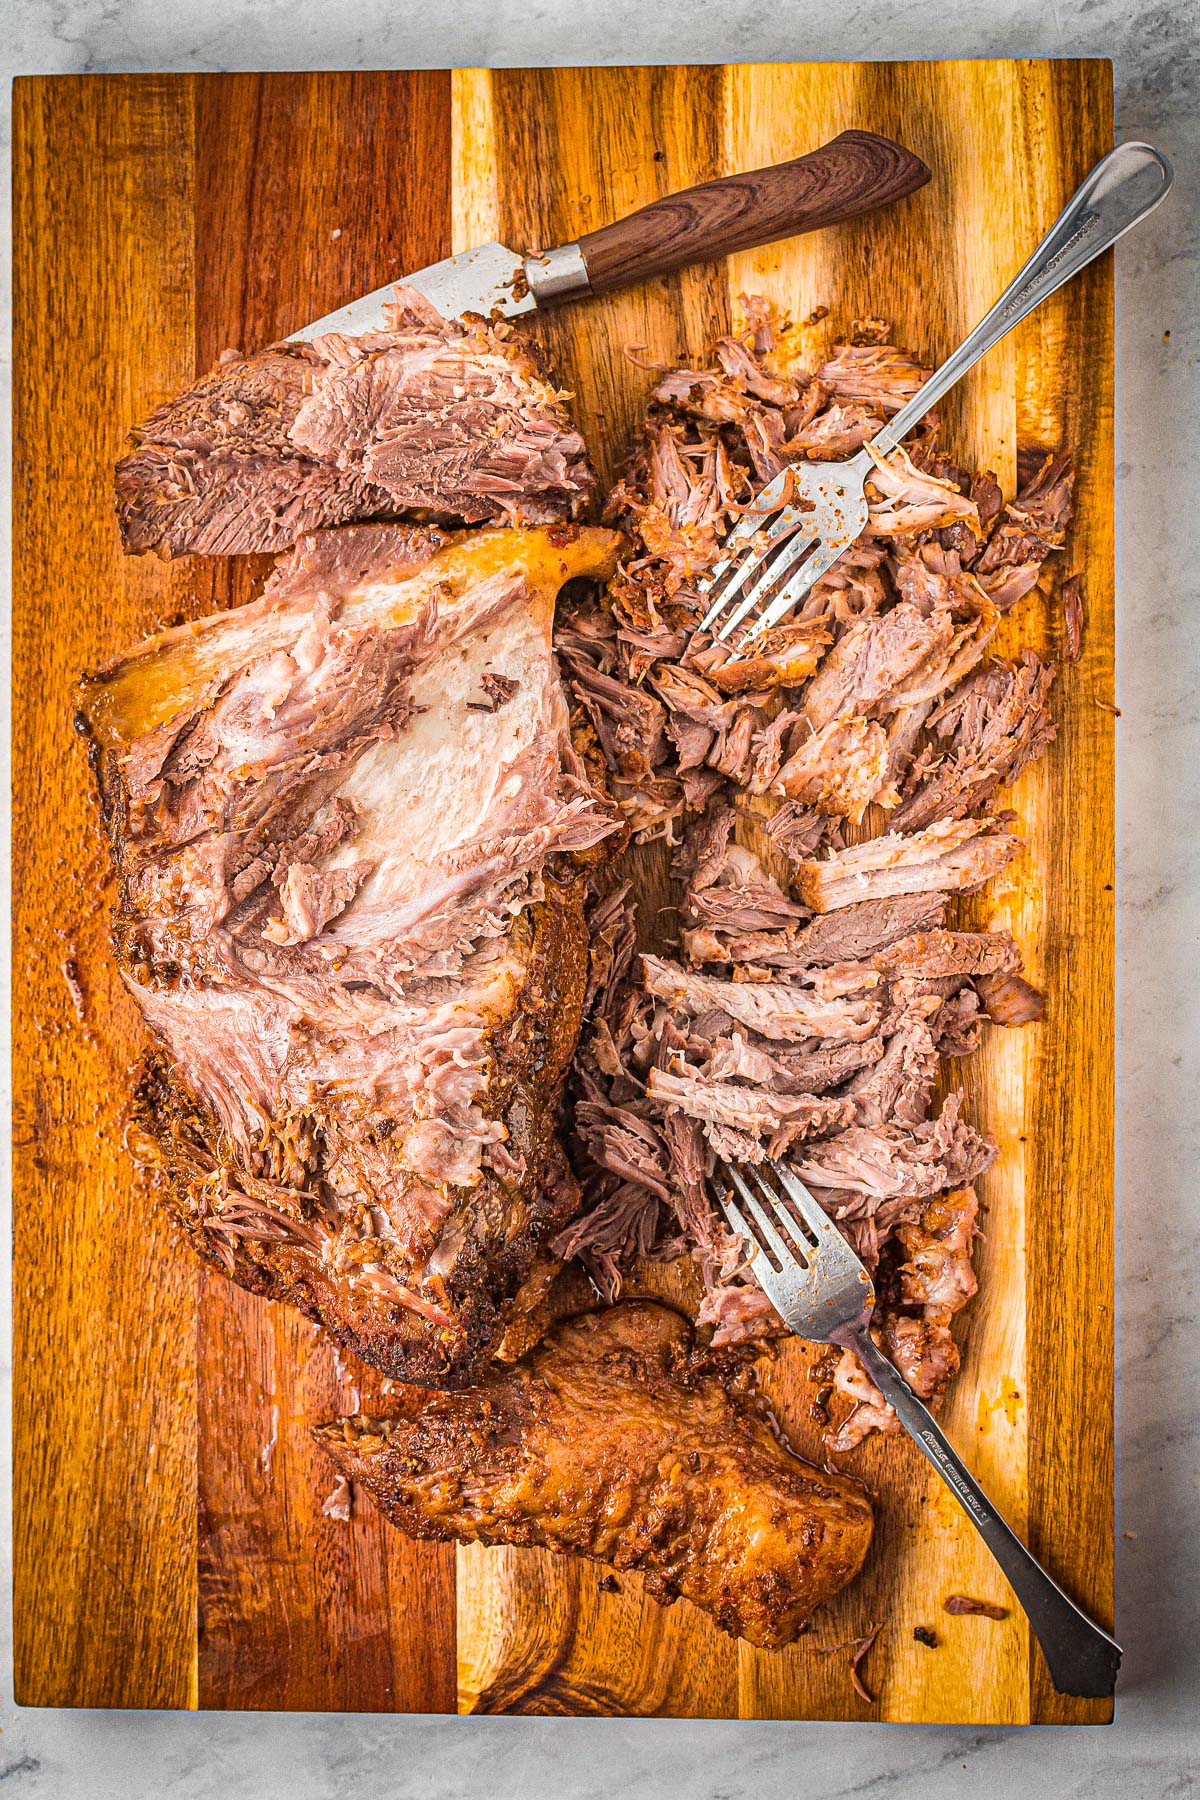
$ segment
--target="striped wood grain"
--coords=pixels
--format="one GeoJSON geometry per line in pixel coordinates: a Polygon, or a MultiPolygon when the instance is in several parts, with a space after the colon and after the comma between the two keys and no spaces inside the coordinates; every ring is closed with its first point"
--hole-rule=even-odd
{"type": "MultiPolygon", "coordinates": [[[[16,1697],[31,1704],[450,1710],[462,1710],[989,1721],[1102,1719],[1107,1707],[1054,1697],[1022,1623],[942,1616],[945,1593],[1005,1591],[959,1512],[904,1443],[870,1444],[852,1462],[879,1493],[879,1539],[862,1578],[813,1630],[823,1644],[886,1621],[866,1670],[878,1703],[866,1708],[850,1690],[844,1660],[799,1647],[775,1657],[729,1641],[683,1601],[663,1612],[628,1578],[601,1592],[594,1569],[536,1552],[410,1546],[358,1501],[350,1528],[320,1514],[330,1478],[309,1450],[306,1420],[382,1396],[377,1376],[339,1359],[299,1319],[195,1270],[136,1183],[121,1150],[121,1111],[139,1031],[105,953],[104,882],[81,759],[66,743],[73,676],[164,619],[246,599],[263,564],[162,565],[120,557],[109,506],[110,470],[125,426],[233,342],[249,349],[383,279],[494,234],[524,250],[573,236],[686,183],[800,153],[853,124],[895,133],[935,168],[931,187],[895,211],[576,307],[542,323],[541,336],[607,477],[620,467],[652,377],[642,365],[704,357],[745,291],[768,292],[795,314],[884,312],[904,342],[937,356],[985,306],[1112,135],[1108,63],[1009,63],[39,79],[16,84],[17,442],[15,752],[16,1353],[16,1697]],[[937,1652],[912,1641],[916,1624],[937,1629],[937,1652]]],[[[980,1297],[963,1316],[964,1366],[946,1412],[951,1434],[1062,1580],[1107,1620],[1112,1596],[1111,1256],[1112,730],[1112,654],[1111,271],[1105,262],[1044,306],[945,405],[949,443],[1011,484],[1017,445],[1071,443],[1082,462],[1070,565],[1085,575],[1085,656],[1056,687],[1060,742],[1016,791],[1031,850],[977,914],[1012,926],[1051,1003],[1044,1026],[993,1037],[964,1073],[972,1113],[1001,1139],[1003,1159],[985,1180],[980,1297]]],[[[770,1376],[776,1402],[797,1438],[813,1446],[804,1346],[791,1345],[770,1376]]],[[[646,942],[673,896],[661,846],[635,856],[646,942]]],[[[1054,649],[1055,607],[1033,595],[1005,639],[1054,649]]],[[[646,1283],[682,1293],[678,1272],[655,1271],[646,1283]]]]}
{"type": "MultiPolygon", "coordinates": [[[[1089,660],[1060,680],[1058,711],[1082,719],[1101,772],[1087,823],[1062,856],[1063,766],[1056,758],[1029,773],[1016,796],[1031,848],[1010,878],[974,907],[976,920],[1014,929],[1034,979],[1050,982],[1051,1020],[1028,1032],[995,1032],[961,1076],[974,1116],[1001,1141],[1002,1159],[984,1183],[985,1233],[977,1253],[982,1293],[961,1321],[965,1363],[947,1409],[948,1425],[1018,1529],[1036,1532],[1062,1456],[1046,1433],[1042,1394],[1084,1393],[1083,1407],[1108,1411],[1110,1266],[1104,1226],[1083,1233],[1082,1354],[1065,1366],[1057,1331],[1029,1342],[1036,1314],[1027,1256],[1029,1222],[1040,1217],[1045,1279],[1053,1292],[1062,1208],[1061,1117],[1037,1131],[1051,1092],[1069,1095],[1086,1150],[1072,1172],[1095,1211],[1110,1213],[1111,1164],[1103,1148],[1111,1025],[1077,1038],[1077,1014],[1054,970],[1055,948],[1080,910],[1088,914],[1100,991],[1110,993],[1103,884],[1090,882],[1102,834],[1111,842],[1111,716],[1090,704],[1087,671],[1110,669],[1111,542],[1091,521],[1110,504],[1104,464],[1110,435],[1111,326],[1107,268],[1078,295],[1057,297],[1037,320],[1002,344],[944,404],[946,440],[969,465],[993,468],[1011,492],[1018,445],[1085,444],[1075,556],[1088,566],[1089,660]],[[1082,309],[1074,339],[1061,328],[1064,305],[1082,309]]],[[[1107,64],[755,65],[686,72],[707,123],[720,125],[720,167],[733,171],[795,156],[855,124],[894,133],[934,167],[930,188],[889,213],[731,259],[726,266],[565,311],[541,332],[593,438],[606,431],[608,468],[619,467],[651,379],[622,348],[648,363],[703,357],[742,292],[764,292],[797,318],[828,306],[831,324],[876,311],[894,320],[899,340],[935,359],[954,345],[1004,285],[1089,165],[1111,143],[1111,73],[1107,64]]],[[[870,1444],[854,1461],[879,1493],[879,1541],[862,1579],[831,1608],[816,1637],[833,1643],[886,1620],[870,1665],[879,1703],[865,1709],[850,1690],[843,1659],[816,1657],[805,1644],[778,1656],[737,1646],[737,1710],[742,1716],[926,1718],[1015,1724],[1040,1717],[1104,1717],[1106,1708],[1053,1698],[1019,1611],[1003,1622],[945,1617],[940,1601],[952,1591],[1004,1599],[1007,1588],[958,1507],[907,1443],[870,1444]],[[917,1624],[937,1629],[937,1653],[912,1639],[917,1624]]],[[[610,216],[675,184],[695,162],[696,125],[678,115],[679,71],[461,71],[454,84],[456,249],[487,235],[542,245],[593,227],[596,186],[610,185],[610,216]]],[[[595,1696],[608,1645],[640,1596],[605,1597],[604,1629],[579,1620],[592,1574],[549,1555],[459,1551],[460,1706],[475,1706],[482,1669],[520,1671],[526,1710],[543,1710],[547,1679],[558,1697],[572,1683],[593,1710],[665,1710],[639,1677],[595,1696]],[[532,1581],[555,1599],[537,1612],[537,1649],[516,1630],[532,1581]]],[[[1111,1608],[1111,1521],[1105,1500],[1106,1458],[1090,1459],[1083,1427],[1071,1461],[1086,1515],[1078,1535],[1060,1504],[1042,1554],[1104,1618],[1111,1608]]],[[[771,1393],[798,1441],[812,1445],[807,1347],[785,1348],[770,1378],[771,1393]]],[[[728,1644],[681,1603],[656,1628],[663,1655],[694,1633],[714,1692],[729,1693],[728,1644]]],[[[1025,642],[1053,655],[1051,608],[1035,595],[1005,627],[1000,652],[1025,642]]],[[[673,898],[659,847],[633,857],[647,930],[673,898]]],[[[814,356],[830,329],[823,321],[811,329],[814,356]]]]}

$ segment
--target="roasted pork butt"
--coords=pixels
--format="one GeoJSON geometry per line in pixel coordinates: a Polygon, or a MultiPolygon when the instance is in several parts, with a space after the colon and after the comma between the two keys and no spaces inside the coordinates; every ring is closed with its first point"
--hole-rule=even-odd
{"type": "Polygon", "coordinates": [[[251,1290],[294,1302],[380,1369],[413,1381],[456,1384],[479,1374],[544,1240],[570,1217],[578,1199],[553,1137],[553,1112],[578,1029],[588,964],[579,856],[615,830],[611,809],[594,794],[573,751],[550,641],[555,594],[565,580],[610,572],[618,541],[612,532],[571,526],[458,533],[365,525],[307,537],[282,563],[259,601],[164,633],[85,682],[82,705],[121,886],[114,936],[123,975],[157,1041],[140,1084],[134,1146],[165,1173],[168,1203],[201,1253],[251,1290]]]}
{"type": "Polygon", "coordinates": [[[570,517],[592,484],[583,442],[525,342],[504,321],[443,320],[415,290],[400,289],[388,330],[354,338],[332,332],[309,343],[281,343],[247,359],[232,351],[193,389],[160,407],[131,434],[131,447],[117,468],[117,506],[124,548],[131,552],[231,554],[280,551],[316,528],[419,510],[452,521],[546,523],[570,517]]]}
{"type": "Polygon", "coordinates": [[[723,1630],[767,1649],[793,1642],[811,1613],[857,1574],[871,1539],[872,1511],[862,1488],[844,1476],[819,1471],[794,1456],[753,1403],[750,1372],[738,1358],[698,1351],[688,1323],[658,1303],[630,1302],[562,1325],[518,1365],[492,1372],[484,1385],[451,1395],[406,1392],[390,1418],[351,1417],[316,1429],[315,1436],[346,1477],[363,1485],[391,1522],[412,1537],[543,1546],[643,1574],[647,1593],[664,1604],[682,1595],[709,1613],[723,1630]]]}

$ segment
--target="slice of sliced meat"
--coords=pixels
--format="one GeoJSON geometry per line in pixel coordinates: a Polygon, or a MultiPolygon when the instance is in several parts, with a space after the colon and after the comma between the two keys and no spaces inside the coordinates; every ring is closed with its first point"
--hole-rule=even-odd
{"type": "Polygon", "coordinates": [[[990,820],[941,821],[910,837],[894,832],[828,856],[824,861],[806,860],[797,866],[797,885],[803,902],[817,912],[826,912],[867,899],[893,895],[974,890],[1002,871],[1022,847],[1025,840],[1010,833],[990,830],[990,820]]]}
{"type": "Polygon", "coordinates": [[[899,940],[916,933],[939,929],[946,914],[946,896],[942,892],[925,892],[851,902],[832,916],[818,917],[794,933],[790,945],[796,958],[815,964],[868,960],[899,940]]]}
{"type": "Polygon", "coordinates": [[[783,1094],[766,1089],[716,1081],[689,1069],[679,1072],[651,1069],[647,1088],[651,1098],[668,1106],[675,1106],[697,1120],[731,1126],[754,1138],[785,1136],[789,1145],[802,1139],[820,1136],[850,1124],[856,1114],[853,1101],[802,1094],[783,1094]]]}
{"type": "Polygon", "coordinates": [[[648,954],[642,958],[645,989],[679,1009],[698,1015],[715,1008],[768,1038],[795,1042],[810,1038],[862,1040],[872,1036],[880,1020],[880,1003],[870,998],[820,1000],[804,989],[780,983],[739,983],[708,976],[648,954]]]}
{"type": "Polygon", "coordinates": [[[131,448],[117,466],[117,504],[124,548],[131,552],[231,554],[281,550],[315,528],[420,509],[461,521],[549,522],[571,516],[592,485],[582,441],[525,345],[504,322],[444,321],[409,303],[400,290],[391,329],[356,338],[334,333],[305,344],[281,344],[244,360],[231,352],[197,386],[158,409],[131,434],[131,448]]]}
{"type": "Polygon", "coordinates": [[[888,978],[911,977],[930,979],[952,975],[987,975],[1018,970],[1021,965],[1020,951],[1009,931],[987,932],[950,931],[939,929],[915,933],[898,940],[874,956],[875,967],[888,978]]]}
{"type": "Polygon", "coordinates": [[[931,616],[902,601],[880,616],[865,618],[850,626],[825,661],[805,693],[804,717],[814,733],[845,714],[865,713],[876,707],[888,708],[897,692],[914,673],[946,658],[954,637],[955,622],[946,608],[931,616]]]}

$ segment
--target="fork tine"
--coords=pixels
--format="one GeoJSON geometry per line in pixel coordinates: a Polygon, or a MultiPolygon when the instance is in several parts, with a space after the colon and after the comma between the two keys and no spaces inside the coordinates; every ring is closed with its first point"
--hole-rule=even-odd
{"type": "Polygon", "coordinates": [[[812,554],[788,584],[787,588],[765,609],[761,617],[748,628],[745,641],[752,639],[779,623],[810,591],[817,581],[838,560],[846,546],[834,546],[818,541],[812,554]]]}
{"type": "MultiPolygon", "coordinates": [[[[717,1192],[717,1202],[726,1221],[732,1231],[749,1245],[751,1253],[748,1259],[752,1267],[756,1257],[760,1257],[762,1253],[757,1244],[750,1226],[732,1199],[725,1192],[717,1192]]],[[[726,1165],[717,1165],[725,1168],[726,1173],[732,1175],[733,1171],[726,1165]]]]}
{"type": "MultiPolygon", "coordinates": [[[[716,641],[724,642],[746,616],[771,588],[787,577],[788,573],[811,551],[813,545],[818,541],[813,533],[797,528],[789,537],[786,546],[770,561],[765,561],[773,545],[768,546],[744,580],[758,572],[734,610],[715,634],[716,641]]],[[[776,539],[783,534],[775,533],[776,539]]]]}
{"type": "Polygon", "coordinates": [[[799,1213],[806,1227],[817,1237],[844,1242],[836,1225],[825,1212],[811,1192],[785,1164],[773,1159],[768,1159],[770,1167],[799,1213]]]}
{"type": "Polygon", "coordinates": [[[715,633],[714,627],[725,611],[734,603],[746,580],[752,577],[760,556],[752,549],[747,549],[736,558],[721,566],[719,572],[722,576],[729,570],[728,579],[719,580],[716,584],[717,590],[711,604],[698,629],[715,633]]]}
{"type": "MultiPolygon", "coordinates": [[[[796,1251],[786,1242],[776,1226],[774,1218],[764,1207],[752,1191],[736,1167],[727,1164],[728,1171],[768,1246],[778,1260],[782,1269],[797,1261],[796,1251]]],[[[774,1199],[767,1188],[764,1196],[774,1199]]]]}
{"type": "Polygon", "coordinates": [[[716,592],[708,611],[700,623],[699,629],[708,630],[727,604],[730,591],[736,584],[739,570],[743,576],[752,557],[753,541],[763,529],[762,520],[754,524],[743,518],[722,541],[722,558],[708,573],[703,584],[703,591],[709,594],[716,592]]]}

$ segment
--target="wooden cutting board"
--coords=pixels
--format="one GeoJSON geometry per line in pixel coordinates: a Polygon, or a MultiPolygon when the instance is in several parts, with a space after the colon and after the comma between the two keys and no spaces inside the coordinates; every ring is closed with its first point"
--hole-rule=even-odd
{"type": "MultiPolygon", "coordinates": [[[[122,1109],[141,1034],[106,953],[108,882],[70,712],[74,677],[164,621],[245,600],[263,565],[123,559],[111,513],[111,470],[125,428],[233,345],[251,350],[391,277],[493,235],[525,249],[563,241],[692,181],[792,157],[855,125],[894,134],[929,161],[933,182],[895,210],[562,312],[543,336],[606,476],[619,466],[650,380],[642,364],[704,357],[741,291],[766,292],[795,315],[890,316],[899,341],[936,359],[986,307],[1112,137],[1112,66],[1103,60],[478,72],[37,78],[16,83],[15,1192],[16,1697],[22,1704],[581,1713],[993,1722],[1103,1721],[1111,1707],[1054,1695],[1019,1612],[1001,1622],[943,1614],[950,1592],[1003,1601],[1006,1588],[959,1511],[906,1442],[870,1443],[852,1464],[879,1493],[878,1537],[863,1577],[818,1620],[809,1642],[776,1655],[731,1642],[684,1602],[664,1612],[629,1577],[602,1593],[596,1569],[534,1552],[412,1546],[357,1500],[351,1525],[322,1516],[332,1477],[308,1443],[307,1421],[369,1402],[378,1384],[297,1318],[202,1272],[172,1237],[122,1151],[122,1109]],[[864,1669],[874,1704],[851,1691],[846,1654],[816,1654],[883,1623],[864,1669]]],[[[993,1034],[964,1072],[971,1115],[999,1138],[1003,1157],[984,1181],[979,1297],[961,1318],[964,1365],[945,1412],[950,1435],[1057,1577],[1107,1625],[1112,1607],[1113,632],[1112,283],[1108,257],[1034,314],[948,401],[946,438],[961,462],[994,468],[1010,492],[1019,445],[1073,446],[1081,469],[1068,567],[1084,574],[1085,654],[1056,684],[1059,742],[1015,791],[1030,849],[985,910],[1015,932],[1050,1005],[1044,1026],[993,1034]]],[[[770,1376],[780,1414],[806,1444],[804,1347],[789,1345],[770,1376]]],[[[1055,604],[1031,595],[1006,635],[1053,654],[1060,636],[1055,604]]],[[[664,897],[661,850],[638,863],[648,914],[664,897]]]]}

